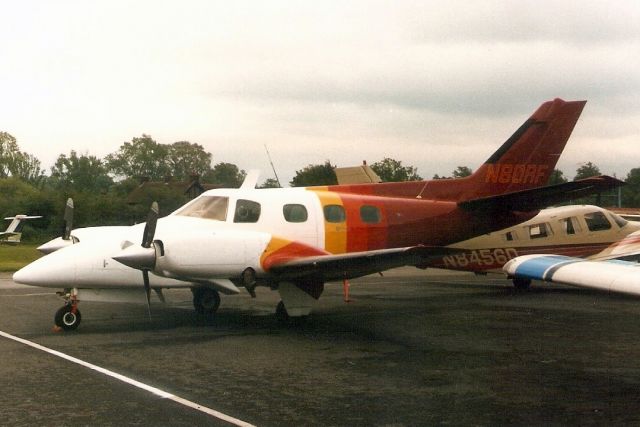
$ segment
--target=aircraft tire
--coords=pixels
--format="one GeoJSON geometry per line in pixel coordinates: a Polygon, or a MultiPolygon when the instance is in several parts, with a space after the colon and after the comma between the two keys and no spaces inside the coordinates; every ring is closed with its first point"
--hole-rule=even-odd
{"type": "Polygon", "coordinates": [[[521,290],[528,290],[531,284],[531,279],[517,278],[513,278],[512,280],[514,285],[516,289],[521,290]]]}
{"type": "Polygon", "coordinates": [[[54,319],[55,325],[61,328],[66,331],[69,331],[77,329],[81,321],[81,314],[77,307],[74,313],[71,305],[65,305],[58,310],[55,315],[54,319]]]}
{"type": "Polygon", "coordinates": [[[220,303],[220,295],[216,290],[207,288],[196,288],[193,292],[193,301],[194,307],[197,313],[201,315],[205,315],[210,316],[214,315],[217,311],[219,307],[220,303]]]}

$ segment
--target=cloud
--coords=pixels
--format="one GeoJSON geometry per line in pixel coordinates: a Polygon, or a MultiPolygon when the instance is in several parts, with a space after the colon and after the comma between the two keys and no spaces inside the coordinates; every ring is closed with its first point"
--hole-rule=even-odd
{"type": "Polygon", "coordinates": [[[477,167],[542,102],[551,98],[588,99],[588,105],[563,158],[605,160],[598,147],[605,145],[625,154],[623,158],[605,157],[613,170],[629,169],[633,162],[631,144],[637,143],[640,108],[640,4],[632,1],[611,2],[499,1],[479,2],[393,1],[313,2],[193,1],[61,1],[54,2],[15,2],[3,9],[0,52],[3,62],[0,71],[0,129],[15,134],[22,148],[36,155],[46,165],[73,149],[102,156],[117,150],[121,143],[146,132],[164,144],[184,139],[203,144],[217,160],[234,162],[243,168],[269,168],[263,146],[266,142],[283,174],[326,159],[344,165],[391,156],[418,167],[421,175],[448,174],[458,165],[477,167]]]}

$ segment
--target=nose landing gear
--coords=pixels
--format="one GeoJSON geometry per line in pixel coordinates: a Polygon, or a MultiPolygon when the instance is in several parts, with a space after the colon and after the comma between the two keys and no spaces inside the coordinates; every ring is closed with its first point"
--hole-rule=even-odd
{"type": "Polygon", "coordinates": [[[55,325],[54,330],[60,330],[69,331],[77,329],[81,321],[81,314],[77,306],[79,301],[77,299],[75,293],[70,292],[65,295],[66,304],[57,311],[54,317],[54,321],[55,325]]]}

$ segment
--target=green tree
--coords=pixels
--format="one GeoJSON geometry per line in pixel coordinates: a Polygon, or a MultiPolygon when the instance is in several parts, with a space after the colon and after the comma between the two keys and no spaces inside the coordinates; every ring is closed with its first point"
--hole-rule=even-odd
{"type": "Polygon", "coordinates": [[[452,173],[453,178],[461,178],[469,176],[473,173],[472,169],[466,166],[457,166],[457,167],[452,173]]]}
{"type": "Polygon", "coordinates": [[[562,171],[557,169],[554,169],[551,174],[548,183],[548,185],[552,185],[564,183],[568,182],[568,179],[564,177],[564,175],[562,171]]]}
{"type": "Polygon", "coordinates": [[[13,136],[6,132],[0,132],[0,178],[6,178],[12,175],[13,162],[19,150],[16,140],[13,136]]]}
{"type": "Polygon", "coordinates": [[[110,188],[113,182],[104,163],[96,157],[85,154],[78,156],[76,152],[72,150],[68,156],[64,154],[60,154],[55,164],[51,169],[50,181],[54,187],[60,190],[72,191],[105,192],[110,188]]]}
{"type": "Polygon", "coordinates": [[[215,165],[212,170],[205,175],[204,180],[208,182],[221,185],[228,188],[239,188],[246,176],[246,172],[244,170],[240,170],[235,164],[221,162],[215,165]]]}
{"type": "Polygon", "coordinates": [[[640,168],[633,168],[628,173],[625,180],[626,184],[622,189],[622,201],[624,207],[640,208],[640,168]]]}
{"type": "Polygon", "coordinates": [[[417,181],[422,179],[417,173],[417,168],[410,166],[403,166],[401,161],[389,158],[384,158],[384,159],[371,165],[371,169],[380,177],[383,182],[417,181]]]}
{"type": "Polygon", "coordinates": [[[20,151],[19,147],[15,138],[10,134],[6,132],[0,132],[0,178],[6,178],[10,176],[19,178],[25,181],[35,184],[39,184],[43,178],[43,172],[40,166],[40,161],[34,156],[25,152],[20,151]]]}
{"type": "Polygon", "coordinates": [[[322,185],[334,185],[338,184],[336,175],[334,170],[335,166],[331,164],[329,160],[326,160],[324,164],[318,164],[314,165],[310,164],[301,170],[296,171],[296,174],[290,182],[291,187],[317,186],[322,185]]]}
{"type": "Polygon", "coordinates": [[[260,188],[264,189],[268,188],[279,188],[281,187],[277,179],[273,178],[267,178],[262,184],[257,187],[260,188]]]}
{"type": "Polygon", "coordinates": [[[211,170],[211,153],[206,152],[202,146],[198,144],[185,141],[180,141],[172,144],[168,147],[167,161],[170,172],[177,180],[187,181],[194,174],[204,178],[211,170]]]}
{"type": "Polygon", "coordinates": [[[581,165],[576,171],[576,176],[574,177],[574,181],[591,177],[600,175],[602,174],[597,166],[591,162],[588,162],[581,165]]]}
{"type": "Polygon", "coordinates": [[[171,173],[168,161],[168,155],[169,149],[167,145],[159,144],[148,135],[144,134],[138,138],[133,138],[131,142],[125,142],[116,153],[109,154],[105,159],[109,171],[115,175],[124,178],[135,178],[148,177],[152,180],[161,180],[171,173]]]}

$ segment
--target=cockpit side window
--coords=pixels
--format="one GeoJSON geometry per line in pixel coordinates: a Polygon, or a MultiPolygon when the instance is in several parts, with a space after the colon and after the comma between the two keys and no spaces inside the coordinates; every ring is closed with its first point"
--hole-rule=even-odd
{"type": "Polygon", "coordinates": [[[606,217],[602,212],[591,212],[593,213],[588,213],[584,215],[585,220],[587,224],[588,229],[593,232],[594,231],[601,231],[611,229],[611,224],[606,217]]]}
{"type": "Polygon", "coordinates": [[[176,213],[176,215],[208,219],[220,221],[225,221],[227,216],[228,206],[228,197],[212,196],[201,196],[176,213]]]}
{"type": "Polygon", "coordinates": [[[254,223],[258,222],[260,216],[261,210],[261,205],[258,203],[250,200],[238,199],[236,206],[234,217],[234,223],[254,223]]]}

